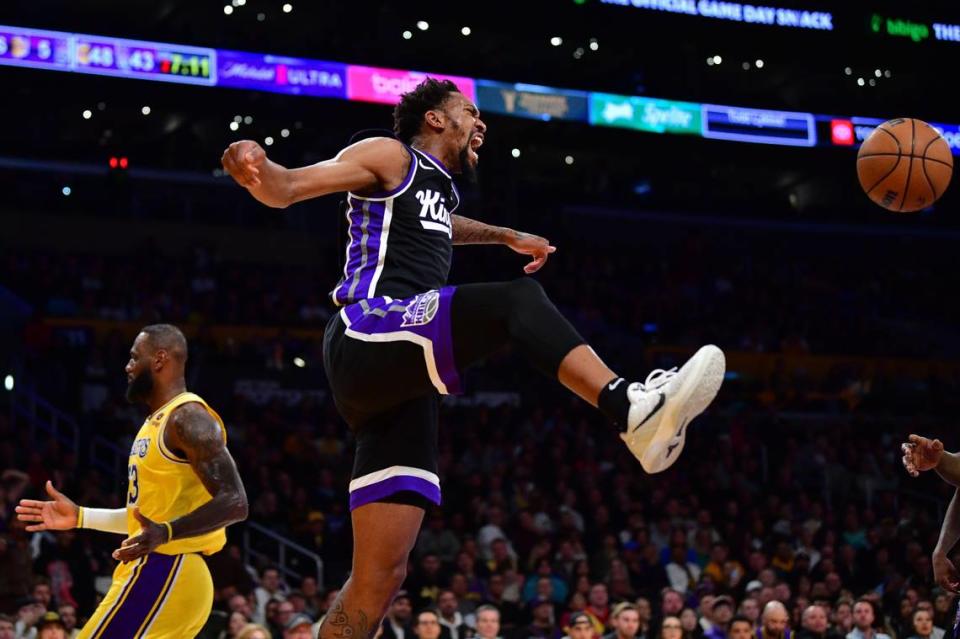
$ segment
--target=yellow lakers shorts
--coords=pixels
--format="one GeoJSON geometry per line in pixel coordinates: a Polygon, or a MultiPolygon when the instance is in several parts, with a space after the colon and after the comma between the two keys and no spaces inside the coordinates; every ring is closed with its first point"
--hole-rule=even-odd
{"type": "Polygon", "coordinates": [[[209,570],[199,554],[171,555],[152,553],[135,561],[117,565],[109,591],[90,619],[80,632],[78,639],[182,639],[195,637],[204,625],[211,611],[213,596],[213,585],[209,570]]]}

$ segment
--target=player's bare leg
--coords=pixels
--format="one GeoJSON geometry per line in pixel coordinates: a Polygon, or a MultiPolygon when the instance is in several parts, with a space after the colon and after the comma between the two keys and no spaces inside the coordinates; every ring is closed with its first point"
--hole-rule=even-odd
{"type": "Polygon", "coordinates": [[[352,511],[354,545],[351,575],[340,592],[320,627],[318,637],[322,639],[368,639],[374,636],[393,598],[405,579],[409,554],[415,545],[424,514],[423,508],[403,504],[374,502],[357,508],[352,511]]]}

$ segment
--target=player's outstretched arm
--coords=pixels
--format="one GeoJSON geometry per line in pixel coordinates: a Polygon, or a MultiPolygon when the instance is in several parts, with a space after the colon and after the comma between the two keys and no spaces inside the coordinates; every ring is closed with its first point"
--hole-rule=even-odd
{"type": "Polygon", "coordinates": [[[937,439],[931,439],[913,434],[911,434],[907,442],[900,445],[903,453],[902,461],[907,472],[915,477],[921,472],[933,469],[945,481],[960,488],[960,453],[950,453],[944,450],[943,444],[937,439]]]}
{"type": "Polygon", "coordinates": [[[136,509],[133,514],[141,524],[142,532],[125,540],[114,554],[114,558],[127,562],[153,551],[156,547],[171,540],[196,536],[221,528],[245,519],[248,513],[247,497],[235,463],[226,446],[219,425],[203,407],[195,402],[180,406],[174,411],[164,432],[165,442],[171,449],[184,453],[194,471],[212,497],[210,501],[184,516],[169,522],[153,522],[136,509]]]}
{"type": "Polygon", "coordinates": [[[84,528],[119,534],[127,534],[126,509],[99,509],[80,507],[53,486],[52,482],[47,480],[45,488],[52,501],[42,501],[23,499],[16,508],[18,519],[29,524],[25,529],[29,532],[37,532],[49,530],[67,530],[75,528],[84,528]]]}
{"type": "Polygon", "coordinates": [[[531,274],[539,270],[545,263],[549,255],[556,251],[556,247],[551,245],[548,240],[542,237],[503,227],[489,225],[460,215],[451,215],[453,241],[454,245],[473,244],[502,244],[507,246],[518,253],[532,256],[533,260],[523,268],[526,273],[531,274]]]}
{"type": "Polygon", "coordinates": [[[264,149],[255,141],[245,140],[232,143],[224,152],[221,159],[224,169],[259,201],[270,207],[285,208],[294,203],[328,194],[347,191],[356,192],[388,190],[384,186],[398,184],[402,181],[410,161],[409,153],[398,140],[380,137],[363,140],[348,147],[334,158],[306,167],[289,169],[267,158],[264,149]]]}

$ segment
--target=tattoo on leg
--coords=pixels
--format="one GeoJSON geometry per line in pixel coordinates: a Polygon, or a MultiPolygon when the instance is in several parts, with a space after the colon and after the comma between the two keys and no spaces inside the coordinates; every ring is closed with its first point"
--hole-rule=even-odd
{"type": "Polygon", "coordinates": [[[350,616],[345,610],[342,601],[338,598],[333,607],[328,613],[323,626],[330,625],[333,639],[371,639],[375,633],[371,631],[368,615],[362,610],[357,610],[357,617],[355,622],[351,622],[350,616]]]}

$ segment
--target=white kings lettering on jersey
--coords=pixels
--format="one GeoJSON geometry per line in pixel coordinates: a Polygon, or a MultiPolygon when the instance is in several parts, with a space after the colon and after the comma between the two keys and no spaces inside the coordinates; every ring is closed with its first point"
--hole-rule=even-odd
{"type": "Polygon", "coordinates": [[[428,189],[415,192],[415,196],[421,205],[421,210],[419,215],[421,224],[424,229],[430,230],[441,231],[452,237],[452,232],[450,214],[445,205],[447,200],[438,192],[428,189]]]}

